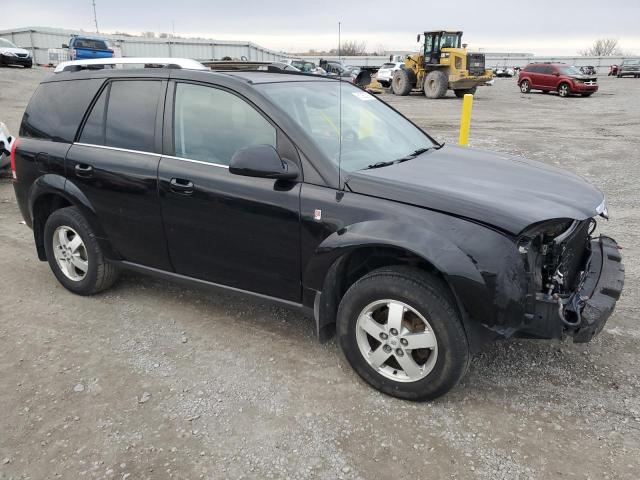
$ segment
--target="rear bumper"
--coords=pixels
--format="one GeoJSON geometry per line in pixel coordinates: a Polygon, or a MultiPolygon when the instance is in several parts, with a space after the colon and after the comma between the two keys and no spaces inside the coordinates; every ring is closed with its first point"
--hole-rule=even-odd
{"type": "Polygon", "coordinates": [[[619,248],[616,242],[608,237],[599,237],[591,241],[591,255],[586,265],[583,276],[577,291],[567,298],[538,298],[536,302],[536,326],[528,332],[537,338],[563,338],[567,336],[573,337],[574,343],[584,343],[588,342],[601,331],[614,310],[623,288],[624,282],[624,268],[619,248]]]}

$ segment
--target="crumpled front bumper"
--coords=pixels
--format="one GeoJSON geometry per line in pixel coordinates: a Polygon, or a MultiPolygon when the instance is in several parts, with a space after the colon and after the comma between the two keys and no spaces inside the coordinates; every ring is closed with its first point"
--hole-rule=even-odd
{"type": "Polygon", "coordinates": [[[602,236],[591,241],[591,256],[585,278],[578,293],[582,308],[580,314],[580,322],[573,332],[573,343],[583,343],[588,342],[602,330],[607,320],[614,310],[617,301],[620,297],[624,283],[624,268],[619,248],[616,242],[611,238],[602,236]]]}
{"type": "Polygon", "coordinates": [[[535,319],[522,333],[538,338],[562,338],[572,335],[574,343],[586,343],[601,331],[614,310],[624,285],[624,268],[619,248],[616,242],[609,237],[601,236],[590,241],[590,256],[577,291],[567,298],[542,296],[537,298],[535,308],[535,319]]]}

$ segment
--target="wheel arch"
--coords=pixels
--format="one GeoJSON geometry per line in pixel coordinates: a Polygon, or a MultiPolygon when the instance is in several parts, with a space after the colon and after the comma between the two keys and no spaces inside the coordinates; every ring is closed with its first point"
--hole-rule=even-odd
{"type": "Polygon", "coordinates": [[[427,272],[439,279],[450,293],[456,304],[469,338],[470,345],[475,351],[488,335],[480,323],[471,320],[467,312],[472,309],[481,317],[493,314],[489,302],[483,301],[489,291],[482,276],[468,255],[447,239],[434,232],[410,225],[378,221],[373,221],[354,225],[339,231],[328,237],[316,250],[315,254],[308,263],[303,275],[303,284],[307,292],[315,292],[314,303],[314,315],[316,323],[316,332],[320,341],[326,341],[334,335],[337,309],[342,297],[355,281],[377,268],[400,265],[413,267],[427,272]],[[394,236],[381,237],[379,232],[401,232],[394,236]]]}
{"type": "Polygon", "coordinates": [[[44,227],[48,218],[53,212],[62,208],[73,206],[77,208],[89,224],[95,233],[101,248],[109,258],[118,258],[111,246],[97,217],[95,210],[88,199],[77,186],[60,175],[54,174],[47,174],[38,178],[30,188],[28,198],[29,211],[32,221],[33,231],[38,257],[42,262],[47,260],[44,244],[44,227]]]}

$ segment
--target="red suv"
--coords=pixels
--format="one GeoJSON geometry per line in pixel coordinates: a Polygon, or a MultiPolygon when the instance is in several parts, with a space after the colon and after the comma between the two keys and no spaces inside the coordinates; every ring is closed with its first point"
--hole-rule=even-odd
{"type": "Polygon", "coordinates": [[[528,65],[519,73],[518,84],[522,93],[528,93],[533,89],[540,90],[544,93],[551,91],[557,91],[561,97],[566,97],[572,94],[580,94],[585,97],[590,96],[598,90],[597,79],[594,75],[585,75],[575,67],[560,63],[533,63],[528,65]]]}

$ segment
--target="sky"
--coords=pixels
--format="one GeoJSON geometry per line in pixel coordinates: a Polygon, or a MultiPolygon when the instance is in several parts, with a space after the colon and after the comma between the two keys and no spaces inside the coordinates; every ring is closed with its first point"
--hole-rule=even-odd
{"type": "MultiPolygon", "coordinates": [[[[366,41],[367,50],[416,50],[416,34],[425,30],[452,29],[464,31],[463,41],[472,49],[490,52],[528,52],[540,55],[574,55],[600,37],[616,38],[625,52],[640,55],[640,0],[540,0],[523,3],[515,0],[460,0],[453,2],[426,0],[378,1],[348,0],[180,0],[95,0],[99,30],[104,33],[119,31],[135,34],[146,31],[174,33],[181,36],[196,36],[215,39],[251,41],[269,49],[296,52],[311,49],[331,49],[337,46],[338,21],[342,26],[342,40],[366,41]]],[[[2,0],[3,13],[0,17],[0,30],[28,26],[43,26],[94,31],[92,0],[2,0]]]]}

